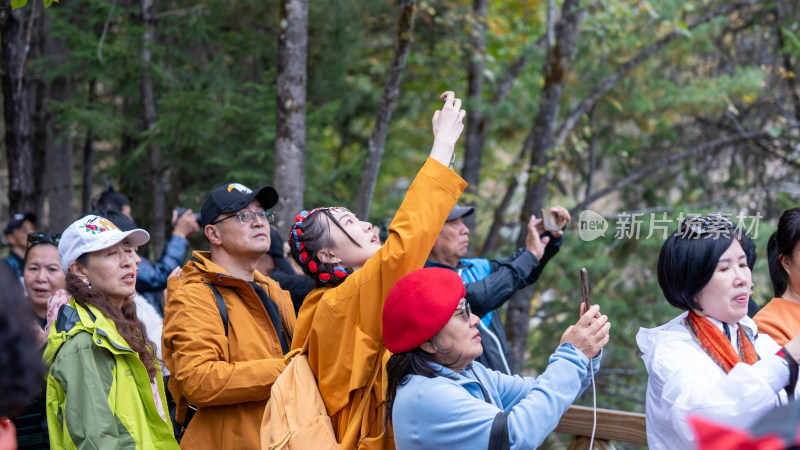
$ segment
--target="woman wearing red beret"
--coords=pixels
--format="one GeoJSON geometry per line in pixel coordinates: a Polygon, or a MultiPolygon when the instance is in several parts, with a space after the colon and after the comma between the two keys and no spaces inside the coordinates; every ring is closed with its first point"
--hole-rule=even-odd
{"type": "Polygon", "coordinates": [[[545,371],[537,378],[513,376],[490,370],[473,360],[482,353],[477,316],[471,313],[461,278],[454,271],[438,268],[427,268],[412,272],[401,279],[389,292],[383,311],[384,341],[388,350],[394,353],[387,362],[387,419],[392,420],[396,449],[485,448],[536,448],[554,430],[564,412],[587,387],[594,372],[599,369],[602,349],[609,340],[610,323],[605,315],[600,315],[598,306],[593,306],[581,316],[577,323],[566,330],[545,371]]]}

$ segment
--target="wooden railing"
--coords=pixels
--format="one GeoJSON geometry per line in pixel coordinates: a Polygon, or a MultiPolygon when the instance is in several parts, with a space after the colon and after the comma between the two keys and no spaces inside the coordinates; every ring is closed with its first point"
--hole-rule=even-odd
{"type": "MultiPolygon", "coordinates": [[[[643,445],[647,445],[646,427],[644,414],[619,411],[598,408],[594,448],[601,450],[614,448],[610,441],[624,442],[643,445]]],[[[588,449],[593,425],[593,417],[592,408],[581,406],[571,406],[562,417],[555,431],[575,436],[572,442],[569,446],[568,450],[588,449]]]]}

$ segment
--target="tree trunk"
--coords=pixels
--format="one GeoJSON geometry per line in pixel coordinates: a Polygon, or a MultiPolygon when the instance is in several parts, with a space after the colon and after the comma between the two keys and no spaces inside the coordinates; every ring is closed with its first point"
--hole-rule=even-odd
{"type": "MultiPolygon", "coordinates": [[[[532,138],[526,141],[531,143],[531,161],[525,199],[519,219],[522,228],[517,240],[517,246],[524,246],[526,236],[525,227],[530,216],[534,214],[539,215],[538,211],[543,207],[550,175],[546,171],[550,161],[549,152],[552,147],[553,138],[558,121],[564,81],[571,64],[570,60],[580,31],[580,26],[586,11],[579,8],[579,0],[565,0],[562,9],[561,18],[555,26],[555,43],[548,51],[544,71],[545,84],[542,90],[539,111],[532,129],[532,138]]],[[[518,291],[509,302],[506,330],[510,348],[511,368],[514,373],[519,373],[522,369],[525,358],[531,301],[533,289],[529,287],[518,291]]]]}
{"type": "Polygon", "coordinates": [[[388,70],[387,77],[372,133],[368,146],[368,152],[359,188],[356,209],[356,215],[363,220],[369,220],[369,211],[384,150],[386,138],[395,103],[400,93],[400,85],[407,57],[413,37],[413,31],[416,8],[416,0],[401,0],[400,5],[400,10],[397,23],[397,36],[392,60],[388,70]]]}
{"type": "Polygon", "coordinates": [[[786,74],[794,74],[794,76],[785,76],[786,81],[792,101],[795,121],[800,122],[800,94],[798,94],[798,86],[796,81],[797,73],[794,69],[794,65],[792,61],[792,55],[785,46],[785,39],[783,35],[783,29],[791,30],[790,26],[792,22],[797,20],[797,18],[792,19],[791,8],[793,7],[784,0],[776,0],[775,5],[776,18],[775,23],[778,52],[784,51],[781,58],[782,66],[786,74]]]}
{"type": "Polygon", "coordinates": [[[276,227],[280,230],[288,230],[293,223],[295,217],[304,207],[306,131],[307,64],[308,42],[308,0],[281,0],[279,19],[278,64],[276,101],[277,105],[274,175],[274,183],[280,198],[276,208],[278,213],[276,227]]]}
{"type": "MultiPolygon", "coordinates": [[[[88,211],[93,209],[92,198],[93,165],[94,149],[94,140],[93,131],[90,124],[86,131],[86,135],[83,148],[83,163],[82,186],[82,196],[81,201],[82,207],[82,211],[88,211]]],[[[97,84],[96,79],[90,79],[88,87],[88,101],[87,107],[92,109],[92,105],[97,102],[97,84]]]]}
{"type": "MultiPolygon", "coordinates": [[[[47,182],[47,169],[48,131],[47,88],[43,74],[29,71],[27,75],[29,86],[28,92],[31,117],[33,160],[33,176],[31,180],[34,188],[36,207],[34,211],[37,216],[37,228],[50,230],[49,214],[45,214],[44,201],[47,182]]],[[[45,47],[47,39],[47,31],[45,25],[46,15],[42,14],[43,5],[39,2],[31,2],[31,18],[28,22],[28,29],[26,33],[26,39],[28,47],[27,61],[33,62],[42,58],[45,54],[45,47]]]]}
{"type": "Polygon", "coordinates": [[[156,128],[157,116],[150,67],[152,59],[151,48],[154,44],[155,30],[155,20],[153,14],[153,0],[142,0],[142,17],[145,29],[142,38],[142,65],[141,86],[143,106],[144,123],[147,133],[149,142],[147,147],[149,164],[148,185],[152,201],[152,222],[150,226],[150,232],[152,239],[153,258],[158,258],[161,254],[166,241],[165,192],[164,168],[162,162],[162,148],[154,142],[158,132],[156,128]]]}
{"type": "Polygon", "coordinates": [[[25,8],[12,11],[9,0],[0,0],[0,35],[2,35],[2,42],[0,66],[3,101],[5,141],[7,156],[9,184],[8,188],[9,214],[34,212],[37,206],[34,179],[32,133],[28,90],[30,86],[23,75],[27,64],[25,26],[25,10],[30,12],[33,8],[25,8]]]}
{"type": "MultiPolygon", "coordinates": [[[[477,195],[480,180],[480,169],[483,149],[487,130],[484,126],[482,108],[483,77],[486,46],[486,24],[487,0],[474,0],[470,26],[470,45],[467,51],[468,66],[467,117],[464,158],[462,169],[462,176],[468,184],[467,194],[477,195]]],[[[476,215],[472,214],[463,219],[468,228],[475,229],[476,215]]],[[[474,197],[467,195],[467,201],[462,203],[474,206],[475,202],[474,197]]]]}
{"type": "Polygon", "coordinates": [[[506,191],[500,203],[495,210],[492,224],[479,254],[481,257],[485,258],[494,251],[497,245],[500,230],[504,224],[505,213],[509,206],[520,184],[517,171],[524,170],[523,164],[527,156],[527,150],[530,146],[527,141],[533,138],[529,133],[527,140],[522,146],[513,164],[509,166],[510,173],[505,177],[507,181],[506,191]]]}
{"type": "MultiPolygon", "coordinates": [[[[50,231],[62,231],[74,220],[73,203],[73,179],[72,174],[73,162],[72,158],[73,140],[69,127],[59,123],[56,116],[48,104],[47,117],[45,127],[47,131],[45,182],[44,197],[48,204],[50,231]]],[[[57,77],[50,82],[47,96],[51,102],[64,103],[69,102],[72,98],[72,83],[70,77],[57,77]]],[[[45,47],[45,54],[52,59],[55,65],[64,65],[66,58],[66,52],[63,41],[59,39],[48,38],[45,47]]]]}

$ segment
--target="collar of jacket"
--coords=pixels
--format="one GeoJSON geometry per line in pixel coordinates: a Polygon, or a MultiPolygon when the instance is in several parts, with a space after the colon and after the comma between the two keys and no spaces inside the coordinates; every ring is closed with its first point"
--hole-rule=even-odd
{"type": "MultiPolygon", "coordinates": [[[[247,281],[230,275],[225,269],[212,261],[210,252],[206,251],[193,251],[189,261],[181,272],[181,276],[178,279],[180,284],[196,282],[208,283],[220,286],[237,287],[245,287],[250,285],[247,281]]],[[[254,274],[254,281],[262,285],[267,285],[267,278],[257,270],[254,274]]]]}
{"type": "MultiPolygon", "coordinates": [[[[477,372],[472,365],[472,363],[464,368],[461,373],[457,373],[453,370],[436,363],[430,362],[428,364],[437,370],[438,376],[445,378],[450,382],[458,385],[462,387],[472,396],[482,401],[485,401],[484,392],[487,386],[482,386],[481,382],[477,379],[477,372]]],[[[487,393],[492,400],[492,404],[496,403],[487,389],[487,393]]]]}
{"type": "Polygon", "coordinates": [[[459,264],[454,267],[434,260],[429,258],[426,262],[424,266],[427,267],[445,268],[458,272],[456,271],[467,269],[473,264],[463,262],[465,260],[459,260],[459,264]]]}
{"type": "MultiPolygon", "coordinates": [[[[653,328],[640,328],[636,338],[637,343],[640,349],[644,353],[648,353],[659,343],[663,341],[694,341],[694,339],[682,324],[689,312],[685,311],[667,323],[653,328]]],[[[749,317],[745,315],[738,323],[742,325],[746,335],[755,343],[758,338],[757,326],[753,320],[749,317]]]]}
{"type": "Polygon", "coordinates": [[[87,332],[92,334],[95,344],[106,349],[114,354],[134,353],[127,342],[117,331],[113,321],[105,317],[98,309],[91,305],[82,305],[77,303],[74,297],[70,297],[69,303],[62,306],[59,310],[57,318],[48,336],[44,358],[48,365],[52,363],[61,346],[68,340],[80,332],[87,332]]]}

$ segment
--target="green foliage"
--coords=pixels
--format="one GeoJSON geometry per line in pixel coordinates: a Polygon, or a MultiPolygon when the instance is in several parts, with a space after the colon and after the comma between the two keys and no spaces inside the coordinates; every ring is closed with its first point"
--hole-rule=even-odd
{"type": "MultiPolygon", "coordinates": [[[[11,5],[12,9],[18,9],[23,7],[27,4],[28,0],[11,0],[11,5]]],[[[49,8],[54,2],[58,3],[59,0],[43,0],[43,4],[45,8],[49,8]]]]}

